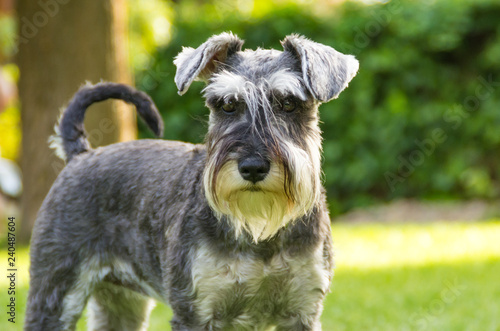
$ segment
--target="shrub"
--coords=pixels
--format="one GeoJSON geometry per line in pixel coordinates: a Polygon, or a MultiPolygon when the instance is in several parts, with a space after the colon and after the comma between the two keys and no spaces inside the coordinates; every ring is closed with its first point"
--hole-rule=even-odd
{"type": "MultiPolygon", "coordinates": [[[[180,98],[173,82],[175,70],[171,59],[185,46],[197,47],[211,35],[230,30],[246,40],[245,47],[281,48],[279,41],[289,33],[301,33],[314,40],[331,46],[342,52],[356,55],[361,64],[359,74],[338,99],[320,107],[324,139],[324,176],[333,212],[337,213],[353,207],[400,197],[435,198],[498,198],[500,194],[500,110],[500,76],[498,72],[500,57],[500,4],[494,0],[468,1],[443,0],[434,2],[397,1],[369,6],[349,1],[334,8],[316,7],[280,2],[274,8],[266,1],[255,1],[253,9],[225,7],[218,2],[204,3],[185,0],[175,6],[172,38],[167,47],[158,49],[148,67],[137,72],[137,84],[152,95],[164,117],[166,129],[165,138],[202,143],[208,114],[199,95],[203,84],[193,84],[189,93],[180,98]]],[[[141,125],[141,135],[146,138],[150,134],[141,125]]]]}

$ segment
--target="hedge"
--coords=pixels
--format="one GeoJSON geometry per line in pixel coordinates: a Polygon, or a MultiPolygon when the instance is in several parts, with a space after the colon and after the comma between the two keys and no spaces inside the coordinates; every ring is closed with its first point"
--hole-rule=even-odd
{"type": "MultiPolygon", "coordinates": [[[[279,41],[287,34],[298,33],[347,53],[354,54],[360,62],[360,72],[338,99],[321,106],[320,111],[324,136],[324,180],[333,213],[339,213],[353,207],[403,197],[414,197],[423,199],[444,198],[474,198],[493,199],[500,196],[500,3],[493,0],[471,1],[395,1],[370,6],[350,1],[331,8],[286,2],[255,1],[253,8],[236,7],[237,2],[222,2],[226,4],[184,0],[174,5],[172,37],[168,45],[155,51],[149,64],[136,72],[138,86],[152,95],[164,117],[166,130],[165,138],[195,142],[203,142],[208,112],[200,95],[203,83],[194,83],[188,93],[179,97],[173,79],[176,71],[171,59],[185,46],[197,47],[211,35],[230,30],[246,40],[244,47],[281,48],[279,41]]],[[[151,136],[141,124],[141,137],[151,136]]]]}

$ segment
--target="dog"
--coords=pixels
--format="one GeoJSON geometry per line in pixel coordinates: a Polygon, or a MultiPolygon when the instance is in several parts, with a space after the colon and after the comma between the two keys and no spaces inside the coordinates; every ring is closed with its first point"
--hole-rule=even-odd
{"type": "Polygon", "coordinates": [[[195,145],[182,142],[146,139],[92,149],[85,137],[83,121],[86,108],[95,102],[115,98],[134,104],[138,112],[155,134],[162,136],[162,119],[149,96],[125,85],[108,83],[85,86],[78,91],[62,114],[53,144],[58,145],[66,166],[55,181],[40,210],[32,233],[30,283],[25,330],[73,330],[84,308],[88,307],[88,326],[90,330],[146,330],[153,300],[168,303],[173,310],[172,330],[321,330],[320,317],[325,296],[329,290],[333,269],[331,229],[325,194],[321,181],[321,134],[318,124],[318,106],[337,97],[357,73],[359,64],[355,58],[298,35],[289,35],[281,42],[283,50],[242,50],[243,41],[230,32],[211,37],[198,48],[184,48],[173,61],[177,68],[175,82],[182,96],[195,79],[207,82],[203,92],[210,115],[204,144],[195,145]]]}

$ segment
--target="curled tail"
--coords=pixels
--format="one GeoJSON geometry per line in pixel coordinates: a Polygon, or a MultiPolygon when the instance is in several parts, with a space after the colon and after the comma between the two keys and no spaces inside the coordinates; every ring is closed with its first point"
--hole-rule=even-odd
{"type": "Polygon", "coordinates": [[[85,134],[83,121],[86,110],[91,104],[109,99],[119,99],[135,105],[140,117],[144,120],[155,135],[159,137],[163,135],[163,121],[152,99],[145,93],[123,84],[105,82],[92,85],[86,85],[79,89],[63,112],[58,127],[56,127],[56,136],[51,137],[51,146],[57,149],[61,147],[63,152],[57,154],[67,162],[68,162],[76,155],[90,150],[91,148],[85,134]]]}

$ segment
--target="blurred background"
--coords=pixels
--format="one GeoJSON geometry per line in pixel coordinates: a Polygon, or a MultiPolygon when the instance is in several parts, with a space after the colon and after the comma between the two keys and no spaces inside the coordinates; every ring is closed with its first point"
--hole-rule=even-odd
{"type": "MultiPolygon", "coordinates": [[[[500,3],[496,0],[353,1],[331,0],[142,0],[0,0],[0,214],[2,226],[11,215],[16,217],[18,242],[25,274],[20,278],[19,323],[5,326],[22,329],[23,302],[27,285],[27,255],[29,239],[36,212],[57,175],[64,166],[47,144],[61,109],[84,82],[105,80],[132,84],[151,95],[165,120],[165,138],[202,143],[209,114],[200,95],[203,83],[194,83],[189,92],[180,98],[174,83],[175,68],[171,60],[185,46],[197,47],[213,34],[230,30],[246,41],[244,48],[281,48],[279,41],[295,32],[359,58],[360,72],[338,99],[319,107],[324,141],[323,167],[337,250],[337,274],[323,316],[324,330],[500,330],[500,224],[500,96],[500,3]]],[[[130,107],[118,102],[107,102],[91,108],[86,119],[86,130],[94,146],[152,136],[130,107]]],[[[156,308],[152,320],[152,330],[162,330],[168,323],[168,307],[156,308]]],[[[6,224],[0,232],[6,234],[6,224]]]]}

